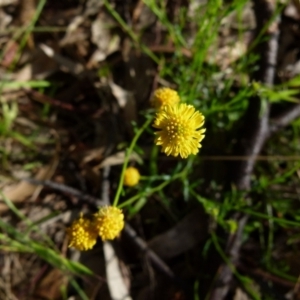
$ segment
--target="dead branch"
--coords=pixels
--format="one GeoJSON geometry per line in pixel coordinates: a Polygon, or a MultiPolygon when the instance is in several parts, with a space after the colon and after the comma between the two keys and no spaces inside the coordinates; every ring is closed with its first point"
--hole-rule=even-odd
{"type": "Polygon", "coordinates": [[[300,117],[300,105],[298,104],[296,105],[294,105],[288,108],[284,111],[278,116],[274,119],[273,119],[271,124],[270,125],[270,134],[273,134],[277,132],[284,127],[290,124],[296,119],[300,117]]]}
{"type": "MultiPolygon", "coordinates": [[[[234,173],[231,182],[239,191],[246,191],[250,189],[251,179],[251,175],[253,171],[257,156],[260,152],[269,134],[269,121],[270,105],[263,102],[258,96],[249,100],[249,105],[244,120],[244,125],[241,131],[239,141],[237,148],[237,155],[244,156],[248,156],[248,159],[244,161],[239,161],[235,163],[234,173]]],[[[260,56],[259,64],[260,68],[253,76],[254,80],[271,86],[274,81],[277,57],[279,31],[278,30],[279,19],[269,25],[266,33],[268,40],[258,45],[256,49],[260,56]]],[[[221,300],[225,298],[229,290],[233,277],[232,269],[224,262],[220,267],[210,295],[210,300],[221,300]]],[[[263,28],[274,16],[276,6],[276,2],[272,0],[253,0],[254,8],[257,25],[256,32],[257,37],[263,28]]],[[[241,244],[241,235],[247,220],[247,216],[241,216],[238,214],[232,217],[238,222],[238,231],[233,235],[229,235],[228,239],[226,252],[230,260],[231,264],[235,265],[238,261],[241,244]]]]}
{"type": "Polygon", "coordinates": [[[107,204],[103,201],[95,197],[86,194],[76,189],[66,185],[58,183],[49,180],[41,181],[43,180],[38,180],[31,178],[27,178],[23,180],[35,185],[39,185],[53,189],[53,190],[61,192],[65,194],[74,196],[93,207],[97,205],[98,206],[104,205],[107,204]]]}
{"type": "MultiPolygon", "coordinates": [[[[102,185],[102,194],[103,200],[86,194],[74,188],[48,180],[42,181],[30,178],[24,179],[29,182],[36,185],[41,185],[63,193],[77,197],[91,206],[91,208],[97,209],[98,205],[99,206],[107,205],[109,203],[107,195],[109,187],[108,177],[110,169],[107,166],[104,170],[102,185]]],[[[163,261],[160,257],[149,248],[147,243],[143,239],[139,237],[134,229],[128,224],[126,224],[124,229],[124,233],[128,236],[135,246],[138,248],[140,252],[145,254],[150,260],[154,267],[172,281],[183,286],[184,286],[180,279],[177,278],[172,271],[163,261]]]]}

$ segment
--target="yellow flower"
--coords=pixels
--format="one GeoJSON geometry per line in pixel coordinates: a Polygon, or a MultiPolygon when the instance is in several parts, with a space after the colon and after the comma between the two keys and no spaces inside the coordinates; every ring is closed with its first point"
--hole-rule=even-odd
{"type": "Polygon", "coordinates": [[[161,130],[156,133],[155,143],[162,146],[162,152],[176,157],[179,155],[183,158],[187,158],[191,154],[197,154],[201,146],[200,142],[203,141],[205,129],[200,129],[204,123],[204,116],[191,105],[183,104],[179,104],[172,106],[169,105],[164,107],[156,114],[156,118],[154,122],[153,127],[161,130]]]}
{"type": "Polygon", "coordinates": [[[127,186],[131,187],[137,185],[140,179],[140,175],[139,171],[135,168],[134,167],[130,167],[125,170],[124,178],[124,182],[123,182],[125,186],[127,186]]]}
{"type": "Polygon", "coordinates": [[[168,88],[162,87],[164,88],[160,88],[155,91],[153,96],[151,100],[152,105],[157,109],[159,109],[166,105],[174,105],[180,102],[180,98],[178,94],[175,90],[168,88]]]}
{"type": "Polygon", "coordinates": [[[92,249],[95,244],[96,244],[97,236],[98,235],[95,227],[92,222],[89,219],[85,218],[81,215],[79,219],[74,221],[71,226],[67,229],[67,235],[69,239],[69,247],[73,247],[81,251],[92,249]]]}
{"type": "Polygon", "coordinates": [[[111,206],[108,206],[100,208],[99,212],[94,215],[94,221],[97,231],[99,235],[103,241],[108,240],[112,240],[116,238],[124,227],[124,216],[122,212],[119,208],[111,206]]]}

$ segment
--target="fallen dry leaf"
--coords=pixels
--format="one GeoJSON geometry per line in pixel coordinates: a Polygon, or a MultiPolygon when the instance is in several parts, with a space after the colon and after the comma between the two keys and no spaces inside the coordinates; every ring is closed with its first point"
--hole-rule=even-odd
{"type": "MultiPolygon", "coordinates": [[[[21,181],[15,185],[8,187],[3,190],[3,195],[7,198],[14,203],[18,203],[22,202],[27,198],[33,195],[37,195],[42,188],[42,186],[38,186],[28,183],[30,182],[25,181],[21,181]]],[[[47,165],[41,168],[35,177],[36,180],[45,180],[50,178],[53,174],[56,168],[57,164],[52,165],[47,165]]],[[[1,213],[5,212],[8,208],[6,204],[2,203],[0,203],[0,213],[1,213]]]]}

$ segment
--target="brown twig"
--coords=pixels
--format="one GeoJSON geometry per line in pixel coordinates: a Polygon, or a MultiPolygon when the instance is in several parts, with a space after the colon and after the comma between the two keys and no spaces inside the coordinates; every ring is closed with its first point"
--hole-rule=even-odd
{"type": "MultiPolygon", "coordinates": [[[[300,159],[300,155],[259,155],[255,157],[256,162],[257,161],[299,161],[300,159]]],[[[207,156],[203,155],[202,157],[201,155],[201,160],[206,161],[245,161],[249,159],[249,156],[230,156],[232,155],[225,156],[211,155],[207,156]]]]}
{"type": "Polygon", "coordinates": [[[54,99],[36,91],[31,89],[25,89],[24,87],[23,91],[24,90],[26,94],[32,97],[32,99],[41,103],[45,103],[62,109],[70,111],[74,111],[76,110],[73,105],[66,103],[63,102],[56,99],[54,99]]]}
{"type": "MultiPolygon", "coordinates": [[[[137,248],[149,258],[154,267],[168,278],[173,281],[178,281],[180,282],[171,270],[156,253],[153,252],[145,241],[137,235],[136,231],[127,223],[125,226],[124,231],[125,235],[130,238],[130,239],[137,248]]],[[[109,191],[110,183],[108,178],[110,170],[110,167],[105,167],[103,172],[102,185],[102,201],[107,205],[110,203],[109,198],[109,191]]]]}
{"type": "MultiPolygon", "coordinates": [[[[102,185],[102,199],[97,198],[86,194],[74,188],[48,180],[42,181],[30,178],[24,179],[24,180],[33,184],[40,185],[54,189],[54,190],[74,196],[88,203],[92,208],[93,206],[96,210],[98,206],[106,205],[109,203],[108,199],[109,183],[108,178],[110,169],[107,166],[104,170],[102,185]]],[[[128,224],[125,225],[124,232],[132,241],[136,245],[140,252],[144,253],[150,260],[154,267],[172,281],[177,284],[179,283],[183,286],[182,282],[177,278],[169,267],[164,263],[162,259],[149,248],[147,244],[143,239],[139,237],[133,228],[128,224]]]]}
{"type": "Polygon", "coordinates": [[[288,288],[293,288],[295,287],[295,283],[279,277],[270,273],[267,272],[259,268],[252,268],[241,263],[240,262],[237,266],[238,269],[246,273],[251,274],[255,276],[261,277],[264,280],[269,280],[275,283],[288,288]]]}
{"type": "MultiPolygon", "coordinates": [[[[104,205],[108,205],[110,204],[109,195],[110,184],[109,179],[110,170],[110,166],[105,166],[103,169],[102,177],[101,194],[102,201],[106,204],[104,205]]],[[[96,202],[96,205],[98,206],[102,205],[98,202],[96,202]]]]}
{"type": "Polygon", "coordinates": [[[224,263],[219,267],[217,275],[214,281],[212,290],[210,294],[210,300],[221,300],[225,298],[229,290],[230,285],[233,277],[232,270],[232,265],[236,265],[238,261],[239,256],[239,252],[241,245],[243,229],[248,219],[248,216],[241,216],[241,214],[237,214],[232,217],[239,223],[237,232],[229,235],[226,248],[226,253],[230,259],[231,265],[224,263]]]}
{"type": "Polygon", "coordinates": [[[273,119],[271,124],[270,125],[270,134],[276,133],[278,131],[282,128],[290,124],[296,119],[300,117],[300,104],[296,104],[298,105],[294,105],[288,108],[284,111],[278,116],[274,119],[273,119]]]}
{"type": "MultiPolygon", "coordinates": [[[[261,150],[269,134],[269,121],[270,105],[263,102],[259,97],[251,98],[244,120],[244,127],[242,128],[238,146],[236,151],[238,156],[247,156],[248,160],[243,160],[236,162],[231,184],[235,185],[238,191],[247,191],[250,189],[251,177],[257,157],[261,150]]],[[[259,69],[253,76],[253,80],[262,82],[270,86],[273,84],[274,80],[276,66],[279,34],[278,28],[279,20],[275,20],[267,29],[268,41],[262,43],[257,46],[256,51],[260,54],[259,69]]],[[[210,295],[210,300],[221,300],[225,298],[229,291],[233,276],[231,268],[224,262],[220,267],[210,295]]],[[[275,12],[276,2],[273,0],[253,0],[254,8],[257,25],[256,34],[258,37],[259,33],[272,18],[275,12]]],[[[235,235],[231,234],[228,239],[226,252],[232,264],[235,265],[239,259],[239,253],[241,245],[241,236],[248,217],[237,214],[232,217],[237,221],[239,229],[235,235]]]]}
{"type": "MultiPolygon", "coordinates": [[[[232,181],[239,190],[249,190],[250,187],[251,177],[256,159],[269,135],[269,119],[270,105],[265,103],[259,98],[259,97],[255,97],[250,99],[248,108],[245,117],[244,127],[241,131],[241,136],[240,143],[238,146],[238,155],[249,156],[248,161],[237,163],[235,171],[235,175],[232,181]]],[[[272,87],[274,80],[277,57],[279,32],[278,28],[279,20],[275,20],[269,27],[266,34],[268,35],[268,41],[259,44],[256,49],[260,56],[259,65],[260,67],[257,72],[253,74],[253,80],[261,82],[272,87]]],[[[254,8],[257,25],[257,37],[264,26],[271,20],[275,12],[275,1],[267,0],[254,0],[254,8]]]]}
{"type": "Polygon", "coordinates": [[[27,178],[23,180],[35,185],[39,185],[50,188],[57,191],[74,196],[85,202],[91,206],[98,206],[105,205],[106,203],[98,198],[88,195],[74,188],[58,183],[49,180],[41,181],[43,180],[38,180],[31,178],[27,178]]]}
{"type": "Polygon", "coordinates": [[[133,242],[139,249],[141,252],[145,254],[149,258],[153,265],[155,267],[162,273],[167,277],[173,281],[174,279],[175,281],[175,276],[174,274],[168,266],[162,261],[160,257],[153,252],[148,246],[146,242],[138,236],[134,229],[128,224],[126,224],[124,231],[125,233],[133,242]]]}

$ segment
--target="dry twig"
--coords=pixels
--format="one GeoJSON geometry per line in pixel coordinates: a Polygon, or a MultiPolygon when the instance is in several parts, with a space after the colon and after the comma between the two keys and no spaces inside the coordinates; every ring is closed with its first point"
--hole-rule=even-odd
{"type": "MultiPolygon", "coordinates": [[[[109,188],[109,183],[107,178],[109,173],[109,168],[105,168],[102,185],[102,195],[103,199],[101,201],[100,199],[86,194],[74,188],[48,180],[46,181],[42,181],[29,178],[25,179],[27,181],[33,184],[40,185],[51,188],[51,189],[77,197],[91,206],[92,208],[97,209],[97,206],[107,205],[108,196],[107,195],[109,188]]],[[[144,253],[150,260],[155,268],[163,274],[172,281],[176,283],[181,283],[181,280],[178,279],[167,265],[163,262],[161,258],[157,255],[150,249],[145,241],[137,235],[136,231],[128,224],[126,224],[124,232],[132,241],[134,245],[138,248],[140,252],[144,253]]]]}
{"type": "MultiPolygon", "coordinates": [[[[235,185],[238,190],[242,191],[246,191],[250,189],[251,177],[257,157],[261,150],[269,134],[269,119],[270,105],[265,103],[258,97],[250,99],[245,118],[244,128],[242,128],[236,155],[247,156],[247,160],[236,162],[233,176],[231,183],[235,185]]],[[[260,54],[259,69],[253,76],[254,80],[262,82],[270,86],[273,84],[274,80],[276,66],[279,34],[278,27],[279,21],[277,18],[275,22],[271,23],[267,30],[268,39],[266,42],[259,44],[256,50],[260,54]]],[[[211,300],[221,300],[225,298],[228,293],[233,277],[232,269],[224,262],[219,269],[210,297],[211,300]]],[[[276,1],[270,0],[253,0],[254,8],[257,25],[256,34],[258,36],[262,30],[274,16],[276,5],[276,1]]],[[[239,230],[234,234],[229,234],[226,251],[231,263],[234,265],[238,262],[241,243],[241,236],[248,217],[237,214],[232,217],[238,224],[239,230]]]]}

